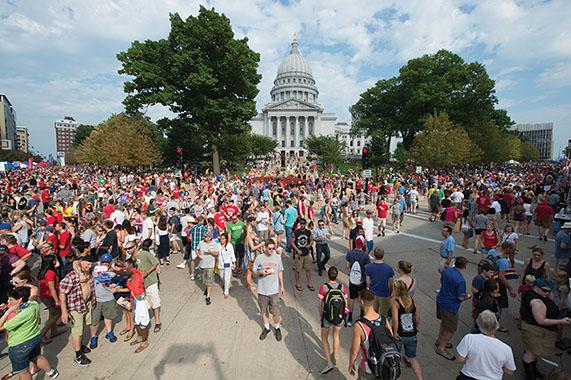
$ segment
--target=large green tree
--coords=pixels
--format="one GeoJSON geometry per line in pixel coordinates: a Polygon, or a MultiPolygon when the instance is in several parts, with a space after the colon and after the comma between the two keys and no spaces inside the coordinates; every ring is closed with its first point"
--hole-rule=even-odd
{"type": "Polygon", "coordinates": [[[380,80],[371,88],[362,93],[357,103],[350,108],[353,119],[353,131],[363,132],[369,135],[377,134],[378,138],[388,139],[391,135],[400,135],[407,150],[412,146],[416,134],[424,129],[425,119],[434,112],[446,112],[453,123],[464,127],[471,137],[475,137],[481,133],[481,126],[492,124],[504,129],[511,125],[512,121],[504,110],[495,108],[498,102],[495,93],[495,83],[488,75],[483,65],[477,62],[467,63],[458,55],[445,50],[441,50],[436,53],[409,60],[407,64],[400,69],[398,76],[387,79],[380,80]]]}
{"type": "Polygon", "coordinates": [[[161,160],[161,154],[152,137],[152,123],[144,117],[124,114],[117,114],[98,125],[75,151],[77,160],[81,163],[93,163],[103,165],[116,165],[134,167],[141,165],[145,166],[159,164],[161,160]]]}
{"type": "Polygon", "coordinates": [[[87,139],[95,127],[93,125],[81,124],[77,127],[75,134],[74,139],[72,146],[77,147],[81,145],[85,139],[87,139]]]}
{"type": "Polygon", "coordinates": [[[251,130],[248,121],[256,115],[255,98],[258,92],[257,86],[261,78],[257,71],[260,55],[249,48],[247,38],[235,39],[228,17],[213,10],[201,6],[197,16],[189,16],[185,21],[176,13],[170,15],[171,29],[168,38],[155,41],[148,40],[144,42],[134,41],[128,50],[118,54],[118,59],[123,63],[119,73],[131,76],[132,80],[126,82],[124,86],[127,96],[124,102],[128,113],[136,112],[145,106],[159,104],[167,107],[179,117],[187,125],[199,128],[212,158],[213,173],[220,173],[220,144],[225,135],[238,134],[251,130]]]}
{"type": "Polygon", "coordinates": [[[342,161],[344,156],[345,144],[344,142],[339,140],[334,136],[309,136],[304,143],[309,153],[318,157],[324,165],[328,164],[339,165],[342,161]]]}
{"type": "Polygon", "coordinates": [[[479,148],[472,142],[468,134],[464,129],[453,124],[446,113],[436,113],[426,117],[424,130],[416,135],[410,153],[411,158],[417,163],[423,166],[431,168],[436,168],[455,165],[472,162],[479,160],[481,152],[479,148]]]}

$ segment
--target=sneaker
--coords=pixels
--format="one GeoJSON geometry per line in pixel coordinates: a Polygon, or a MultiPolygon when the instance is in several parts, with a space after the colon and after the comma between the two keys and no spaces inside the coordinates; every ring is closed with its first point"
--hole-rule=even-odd
{"type": "Polygon", "coordinates": [[[109,342],[113,343],[117,341],[117,337],[115,336],[113,332],[110,332],[105,335],[105,340],[106,338],[109,342]]]}
{"type": "Polygon", "coordinates": [[[260,340],[264,340],[266,337],[271,331],[270,329],[267,329],[264,327],[262,332],[259,337],[260,340]]]}
{"type": "Polygon", "coordinates": [[[275,336],[277,341],[281,341],[282,339],[282,335],[280,327],[279,329],[278,327],[275,331],[275,336]]]}
{"type": "MultiPolygon", "coordinates": [[[[94,349],[97,348],[98,344],[98,337],[91,337],[89,343],[89,347],[90,349],[94,349]]],[[[83,351],[83,346],[82,348],[82,353],[83,351]]],[[[89,352],[85,352],[83,353],[87,353],[89,352]]]]}
{"type": "Polygon", "coordinates": [[[91,364],[91,360],[86,357],[86,356],[82,354],[82,355],[78,357],[77,355],[74,360],[74,361],[79,364],[83,366],[85,366],[91,364]]]}
{"type": "Polygon", "coordinates": [[[84,345],[81,345],[81,352],[84,354],[90,353],[91,351],[92,350],[88,347],[84,345]]]}
{"type": "Polygon", "coordinates": [[[321,370],[321,374],[326,374],[332,371],[335,367],[333,364],[328,364],[321,370]]]}
{"type": "Polygon", "coordinates": [[[193,274],[191,274],[190,279],[193,280],[195,279],[195,275],[193,274]]]}
{"type": "Polygon", "coordinates": [[[179,269],[185,269],[186,267],[186,263],[184,262],[181,263],[176,266],[179,269]]]}
{"type": "Polygon", "coordinates": [[[211,303],[211,301],[209,297],[207,297],[205,301],[206,301],[206,305],[210,305],[211,303]]]}
{"type": "Polygon", "coordinates": [[[59,371],[58,373],[57,369],[52,369],[48,374],[47,372],[47,376],[50,378],[57,378],[59,375],[59,371]]]}

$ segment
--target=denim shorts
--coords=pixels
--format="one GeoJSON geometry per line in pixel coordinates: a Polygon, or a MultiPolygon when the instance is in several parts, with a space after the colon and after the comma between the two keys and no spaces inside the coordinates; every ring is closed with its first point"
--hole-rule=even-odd
{"type": "Polygon", "coordinates": [[[404,345],[404,350],[406,357],[407,357],[411,359],[416,358],[417,342],[417,336],[405,337],[401,336],[399,341],[397,341],[399,352],[404,345]]]}
{"type": "Polygon", "coordinates": [[[338,324],[333,324],[326,319],[327,318],[322,318],[322,323],[321,327],[324,328],[328,328],[335,327],[339,328],[343,326],[344,324],[344,322],[342,322],[338,324]]]}
{"type": "Polygon", "coordinates": [[[10,347],[8,351],[10,360],[12,365],[12,372],[15,374],[19,373],[29,368],[29,364],[31,360],[37,358],[41,353],[41,334],[31,339],[16,346],[10,347]]]}

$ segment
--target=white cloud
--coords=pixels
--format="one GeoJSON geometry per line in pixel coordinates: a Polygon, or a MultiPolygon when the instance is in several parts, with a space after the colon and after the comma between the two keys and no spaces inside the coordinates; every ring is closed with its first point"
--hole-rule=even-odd
{"type": "Polygon", "coordinates": [[[564,62],[548,68],[541,73],[538,79],[538,82],[543,85],[557,87],[562,87],[571,86],[571,63],[567,62],[564,62]]]}

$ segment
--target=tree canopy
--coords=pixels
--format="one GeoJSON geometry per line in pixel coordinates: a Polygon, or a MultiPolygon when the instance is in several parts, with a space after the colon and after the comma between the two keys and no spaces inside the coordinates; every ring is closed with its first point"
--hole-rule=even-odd
{"type": "Polygon", "coordinates": [[[496,108],[498,100],[495,94],[495,82],[488,75],[483,65],[477,62],[467,63],[458,55],[445,50],[441,50],[436,53],[409,60],[407,64],[400,69],[398,76],[380,80],[372,87],[362,93],[359,100],[350,109],[353,119],[353,132],[364,133],[379,140],[384,140],[386,144],[378,143],[379,146],[388,146],[386,142],[390,136],[402,136],[404,148],[410,149],[414,143],[416,134],[424,130],[426,118],[435,112],[447,112],[450,122],[465,129],[472,139],[479,141],[484,129],[490,125],[502,132],[513,124],[506,111],[496,108]]]}
{"type": "Polygon", "coordinates": [[[345,147],[345,143],[339,140],[334,136],[313,136],[313,135],[306,138],[305,145],[310,154],[317,156],[321,160],[323,164],[329,164],[338,165],[343,160],[345,147]]]}
{"type": "Polygon", "coordinates": [[[94,129],[95,127],[92,125],[80,124],[77,128],[75,132],[74,140],[72,145],[73,147],[77,147],[81,145],[85,139],[89,136],[94,129]]]}
{"type": "Polygon", "coordinates": [[[411,158],[417,163],[428,168],[436,168],[455,165],[477,161],[480,157],[481,153],[480,149],[471,140],[468,134],[464,129],[453,124],[446,113],[435,113],[426,118],[423,131],[417,134],[414,140],[410,153],[411,158]]]}
{"type": "Polygon", "coordinates": [[[124,114],[116,114],[94,128],[92,132],[74,152],[78,161],[82,163],[92,163],[104,165],[116,165],[134,167],[141,165],[155,165],[161,163],[161,154],[152,137],[153,124],[146,118],[139,116],[131,116],[124,114]]]}
{"type": "Polygon", "coordinates": [[[250,131],[249,120],[256,115],[255,98],[258,92],[257,86],[261,79],[257,71],[260,55],[249,48],[247,38],[235,39],[229,20],[225,15],[217,13],[214,9],[207,9],[201,6],[197,16],[189,16],[185,21],[176,13],[170,15],[171,29],[168,38],[156,41],[148,40],[141,42],[135,40],[127,51],[119,53],[117,57],[123,63],[119,73],[133,77],[123,85],[127,96],[124,101],[127,113],[135,113],[145,106],[158,104],[168,107],[181,120],[176,126],[188,128],[187,133],[193,132],[194,128],[199,128],[204,147],[205,153],[211,154],[214,173],[220,173],[220,145],[225,135],[239,134],[250,131]]]}

